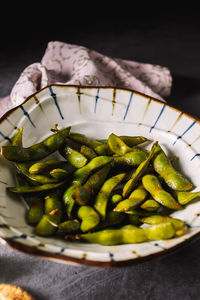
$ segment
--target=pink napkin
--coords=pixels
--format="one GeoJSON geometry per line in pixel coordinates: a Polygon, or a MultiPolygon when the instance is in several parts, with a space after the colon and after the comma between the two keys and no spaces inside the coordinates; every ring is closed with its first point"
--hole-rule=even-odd
{"type": "Polygon", "coordinates": [[[15,84],[9,96],[4,98],[0,99],[0,117],[8,110],[20,104],[29,96],[47,85],[55,83],[70,85],[74,84],[82,86],[105,86],[127,88],[135,90],[164,101],[164,97],[169,96],[171,90],[172,78],[168,68],[161,66],[109,57],[95,51],[82,46],[69,44],[58,41],[50,41],[48,45],[41,62],[34,63],[26,67],[15,84]]]}

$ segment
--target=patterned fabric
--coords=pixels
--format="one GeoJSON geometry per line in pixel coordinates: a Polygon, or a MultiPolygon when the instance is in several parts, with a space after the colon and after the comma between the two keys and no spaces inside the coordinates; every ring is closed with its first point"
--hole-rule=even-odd
{"type": "Polygon", "coordinates": [[[50,41],[48,45],[41,62],[34,63],[26,67],[22,73],[11,91],[10,98],[4,98],[1,102],[1,115],[8,109],[22,103],[30,95],[49,84],[57,83],[70,85],[73,84],[85,86],[106,86],[132,89],[164,101],[164,97],[169,96],[171,90],[172,78],[168,68],[157,65],[148,64],[115,58],[109,57],[101,54],[95,51],[82,46],[73,45],[57,41],[50,41]]]}

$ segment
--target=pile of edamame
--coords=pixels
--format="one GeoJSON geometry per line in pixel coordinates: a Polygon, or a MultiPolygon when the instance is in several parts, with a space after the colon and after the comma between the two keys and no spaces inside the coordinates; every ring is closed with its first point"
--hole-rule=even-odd
{"type": "Polygon", "coordinates": [[[26,216],[28,224],[34,226],[34,232],[38,235],[47,237],[55,235],[68,239],[85,241],[105,245],[113,245],[144,242],[152,240],[168,239],[182,235],[189,229],[185,221],[169,216],[174,211],[184,209],[185,205],[200,195],[200,192],[192,192],[194,186],[186,177],[175,169],[172,162],[157,141],[153,142],[142,136],[119,136],[113,133],[109,135],[107,139],[101,140],[91,138],[83,134],[72,132],[70,127],[60,129],[55,125],[48,137],[41,142],[27,148],[23,147],[23,127],[19,130],[12,140],[12,144],[1,147],[1,153],[7,160],[12,161],[17,171],[18,186],[7,188],[8,192],[22,194],[27,203],[29,208],[26,216]],[[152,143],[151,149],[147,150],[144,146],[148,143],[152,143]],[[55,153],[60,153],[56,159],[50,156],[55,153]]]}

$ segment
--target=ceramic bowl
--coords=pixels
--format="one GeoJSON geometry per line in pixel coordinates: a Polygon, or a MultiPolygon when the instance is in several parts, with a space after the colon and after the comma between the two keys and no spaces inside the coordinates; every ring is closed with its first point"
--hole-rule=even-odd
{"type": "MultiPolygon", "coordinates": [[[[3,116],[0,122],[0,146],[8,143],[19,128],[24,127],[24,146],[28,147],[33,143],[38,142],[49,135],[50,130],[56,123],[61,128],[71,125],[73,131],[82,133],[94,138],[102,139],[113,133],[120,135],[142,135],[153,141],[158,140],[166,152],[179,157],[177,166],[192,182],[195,186],[195,191],[199,190],[200,176],[200,124],[198,120],[191,116],[160,101],[135,91],[116,88],[51,85],[30,96],[25,102],[3,116]]],[[[23,252],[64,263],[74,263],[101,266],[116,266],[134,263],[160,256],[179,248],[198,237],[200,230],[200,201],[195,201],[182,210],[175,212],[173,216],[184,220],[190,227],[187,233],[182,236],[172,239],[147,242],[143,243],[112,246],[106,246],[58,239],[53,237],[47,238],[36,236],[33,231],[33,227],[27,225],[25,218],[26,208],[20,198],[7,192],[5,187],[17,185],[13,164],[0,157],[0,239],[3,244],[23,252]]]]}

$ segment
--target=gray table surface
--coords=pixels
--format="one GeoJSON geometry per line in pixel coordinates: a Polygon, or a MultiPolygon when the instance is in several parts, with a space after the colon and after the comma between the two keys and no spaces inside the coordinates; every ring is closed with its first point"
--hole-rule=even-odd
{"type": "MultiPolygon", "coordinates": [[[[58,40],[85,46],[110,56],[166,66],[170,69],[173,77],[173,85],[171,96],[166,99],[168,103],[197,117],[200,113],[200,24],[195,13],[188,18],[187,11],[182,15],[152,16],[144,15],[130,19],[130,15],[121,22],[113,17],[112,19],[94,16],[83,24],[80,22],[72,28],[68,25],[67,30],[59,30],[59,25],[55,28],[55,19],[50,15],[51,24],[44,23],[46,27],[38,32],[39,25],[23,28],[23,22],[31,21],[26,15],[17,28],[13,26],[8,35],[4,32],[0,49],[0,96],[6,96],[25,67],[34,62],[40,61],[49,40],[58,40]]],[[[200,299],[200,261],[199,257],[200,247],[200,239],[179,251],[168,256],[127,267],[115,268],[102,268],[82,266],[63,265],[16,252],[0,244],[0,283],[8,283],[20,286],[31,293],[38,300],[48,299],[52,300],[71,299],[135,299],[146,300],[163,299],[167,300],[192,299],[200,299]]]]}

